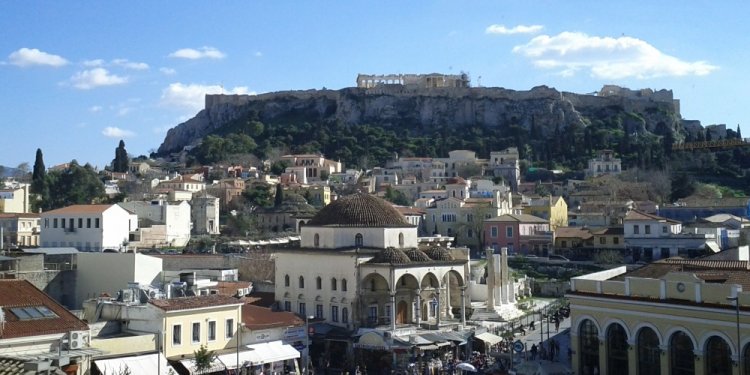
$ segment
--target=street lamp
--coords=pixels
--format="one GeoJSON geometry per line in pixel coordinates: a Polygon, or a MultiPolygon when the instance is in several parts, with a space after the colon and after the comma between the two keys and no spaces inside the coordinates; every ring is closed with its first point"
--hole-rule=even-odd
{"type": "Polygon", "coordinates": [[[305,348],[307,353],[306,354],[304,358],[305,359],[304,364],[303,374],[308,374],[308,369],[310,353],[309,345],[310,347],[309,328],[309,321],[310,319],[314,319],[314,316],[305,315],[305,335],[306,341],[305,348]]]}
{"type": "Polygon", "coordinates": [[[739,370],[740,368],[740,373],[742,373],[742,369],[743,363],[742,359],[743,355],[741,348],[740,324],[739,318],[740,316],[740,311],[739,296],[735,295],[734,297],[727,297],[726,300],[735,302],[736,314],[736,322],[737,344],[738,366],[739,370]]]}

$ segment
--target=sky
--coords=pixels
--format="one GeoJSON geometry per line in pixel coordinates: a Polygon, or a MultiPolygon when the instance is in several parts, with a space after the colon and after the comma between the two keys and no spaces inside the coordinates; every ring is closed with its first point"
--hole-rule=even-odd
{"type": "Polygon", "coordinates": [[[0,128],[0,165],[14,167],[24,162],[33,164],[36,148],[42,149],[47,167],[73,160],[102,167],[111,162],[120,139],[134,157],[158,149],[167,131],[201,111],[205,93],[260,93],[287,90],[354,87],[357,74],[423,73],[470,74],[472,85],[524,90],[543,84],[568,92],[591,93],[610,83],[631,88],[671,89],[681,102],[682,117],[710,124],[740,125],[744,135],[750,135],[750,114],[744,89],[750,75],[750,24],[743,19],[750,13],[750,1],[501,1],[248,1],[138,1],[116,2],[42,1],[0,1],[0,128]]]}

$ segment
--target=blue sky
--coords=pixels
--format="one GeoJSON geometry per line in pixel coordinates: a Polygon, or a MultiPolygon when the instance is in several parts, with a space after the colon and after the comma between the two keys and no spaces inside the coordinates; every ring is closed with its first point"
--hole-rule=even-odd
{"type": "Polygon", "coordinates": [[[703,124],[725,123],[733,128],[739,123],[745,136],[750,135],[750,115],[744,88],[750,74],[748,41],[750,28],[744,18],[750,11],[750,3],[739,1],[571,1],[376,1],[276,1],[258,2],[134,1],[122,2],[0,1],[0,124],[5,134],[0,139],[0,165],[12,166],[33,161],[36,148],[42,148],[48,167],[75,159],[101,166],[111,162],[119,139],[124,139],[129,153],[137,157],[159,147],[166,130],[195,115],[202,107],[202,95],[208,92],[264,93],[270,91],[354,86],[357,73],[469,73],[473,84],[523,90],[543,84],[565,91],[589,93],[608,83],[635,88],[672,89],[681,102],[683,118],[701,120],[703,124]]]}

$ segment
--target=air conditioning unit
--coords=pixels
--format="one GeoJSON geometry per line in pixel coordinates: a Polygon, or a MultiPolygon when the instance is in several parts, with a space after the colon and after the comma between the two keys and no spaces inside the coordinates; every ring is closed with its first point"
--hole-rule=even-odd
{"type": "Polygon", "coordinates": [[[84,348],[87,344],[88,338],[89,333],[82,331],[72,331],[69,336],[69,349],[73,350],[76,349],[80,349],[84,348]]]}

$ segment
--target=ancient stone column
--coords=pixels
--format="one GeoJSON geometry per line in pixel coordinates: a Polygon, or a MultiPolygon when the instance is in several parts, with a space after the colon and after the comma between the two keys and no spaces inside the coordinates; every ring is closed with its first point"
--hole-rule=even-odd
{"type": "Polygon", "coordinates": [[[421,323],[421,290],[417,288],[416,293],[417,293],[416,298],[416,310],[415,308],[416,321],[417,327],[419,327],[421,323]]]}
{"type": "Polygon", "coordinates": [[[487,262],[487,277],[486,281],[487,289],[487,309],[489,310],[494,309],[495,304],[494,300],[495,286],[495,280],[494,263],[493,254],[494,250],[490,247],[485,249],[487,262]]]}
{"type": "Polygon", "coordinates": [[[396,327],[396,318],[395,313],[396,315],[395,296],[396,296],[395,292],[394,292],[390,294],[390,313],[391,321],[390,323],[392,332],[393,331],[395,331],[396,327]]]}
{"type": "Polygon", "coordinates": [[[461,323],[462,327],[466,325],[466,315],[465,306],[466,308],[465,294],[466,286],[462,286],[461,289],[461,323]]]}
{"type": "Polygon", "coordinates": [[[436,313],[436,329],[439,329],[440,320],[441,312],[441,305],[440,286],[436,291],[437,302],[436,313]]]}

